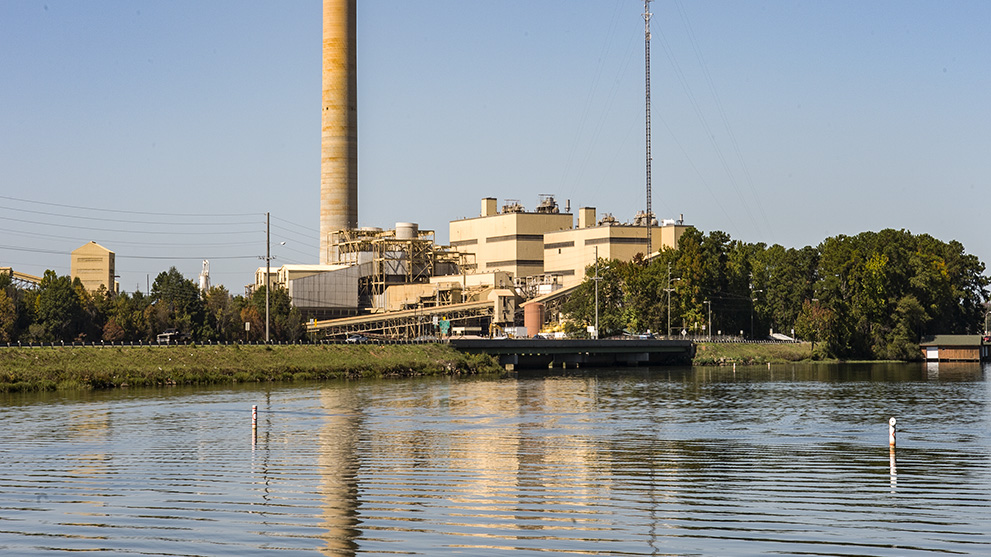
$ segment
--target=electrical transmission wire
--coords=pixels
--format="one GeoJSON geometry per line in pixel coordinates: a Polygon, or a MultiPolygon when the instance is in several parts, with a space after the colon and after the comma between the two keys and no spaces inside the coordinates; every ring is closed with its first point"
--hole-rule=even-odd
{"type": "Polygon", "coordinates": [[[674,0],[688,34],[689,40],[715,103],[718,112],[742,169],[745,179],[759,211],[764,224],[769,232],[771,227],[763,207],[763,203],[761,203],[748,166],[740,148],[739,143],[727,116],[702,52],[698,44],[690,19],[680,0],[674,0]]]}
{"type": "Polygon", "coordinates": [[[178,213],[156,212],[124,210],[82,206],[39,201],[0,195],[0,199],[4,199],[12,201],[74,209],[125,214],[164,216],[201,217],[234,217],[257,216],[261,213],[178,213]]]}
{"type": "Polygon", "coordinates": [[[754,230],[760,233],[761,229],[756,221],[745,196],[741,192],[736,179],[724,154],[716,141],[715,136],[702,108],[689,83],[663,32],[659,32],[660,42],[684,91],[699,121],[705,135],[712,147],[727,177],[732,188],[740,200],[742,209],[748,217],[754,230]]]}
{"type": "MultiPolygon", "coordinates": [[[[112,222],[130,224],[155,225],[166,225],[170,226],[179,225],[187,225],[191,223],[177,223],[173,221],[163,222],[156,222],[145,220],[116,219],[104,217],[72,215],[27,209],[8,207],[0,207],[0,209],[32,214],[84,220],[93,220],[103,222],[112,222]]],[[[237,222],[196,222],[195,224],[199,226],[222,226],[252,224],[251,222],[245,221],[237,222]]]]}

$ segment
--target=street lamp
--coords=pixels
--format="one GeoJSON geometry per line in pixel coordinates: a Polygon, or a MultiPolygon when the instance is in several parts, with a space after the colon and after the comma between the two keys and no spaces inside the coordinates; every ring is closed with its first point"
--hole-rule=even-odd
{"type": "MultiPolygon", "coordinates": [[[[675,289],[672,287],[671,268],[671,264],[668,262],[668,269],[667,286],[664,290],[667,294],[667,326],[665,338],[670,338],[671,306],[671,292],[675,289]]],[[[674,281],[680,281],[682,278],[675,278],[674,281]]]]}
{"type": "Polygon", "coordinates": [[[711,341],[711,333],[712,329],[711,318],[711,301],[706,300],[702,302],[708,306],[707,329],[708,330],[707,335],[709,341],[711,341]]]}
{"type": "Polygon", "coordinates": [[[749,285],[751,293],[750,297],[752,302],[751,307],[750,317],[751,323],[751,339],[755,338],[754,337],[754,308],[756,300],[753,295],[764,291],[760,289],[755,290],[753,283],[753,273],[750,273],[750,281],[749,285]]]}
{"type": "Polygon", "coordinates": [[[601,279],[598,274],[598,248],[596,245],[595,250],[595,274],[594,278],[595,284],[595,322],[594,339],[598,341],[599,335],[599,302],[598,298],[599,288],[599,282],[601,279]]]}

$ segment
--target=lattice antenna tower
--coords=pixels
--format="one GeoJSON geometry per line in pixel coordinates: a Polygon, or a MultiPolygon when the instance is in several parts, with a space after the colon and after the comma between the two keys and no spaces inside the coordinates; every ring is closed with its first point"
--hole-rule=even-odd
{"type": "Polygon", "coordinates": [[[646,213],[647,257],[652,253],[652,242],[651,229],[652,219],[651,194],[651,168],[652,164],[651,147],[650,90],[650,41],[651,37],[650,26],[650,21],[652,14],[649,9],[650,0],[644,0],[644,11],[643,16],[645,23],[645,124],[646,146],[645,160],[646,172],[646,213]]]}

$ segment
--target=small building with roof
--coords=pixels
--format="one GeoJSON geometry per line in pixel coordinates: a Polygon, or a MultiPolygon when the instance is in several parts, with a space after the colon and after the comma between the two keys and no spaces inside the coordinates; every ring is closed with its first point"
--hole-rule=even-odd
{"type": "Polygon", "coordinates": [[[991,361],[991,337],[979,335],[936,335],[923,338],[920,344],[923,359],[929,362],[952,361],[991,361]]]}

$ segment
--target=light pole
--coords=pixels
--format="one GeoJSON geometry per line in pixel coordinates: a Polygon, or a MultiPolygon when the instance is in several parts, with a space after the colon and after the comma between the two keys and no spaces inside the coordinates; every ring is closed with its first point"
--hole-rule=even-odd
{"type": "Polygon", "coordinates": [[[755,301],[754,294],[762,292],[764,290],[760,289],[755,290],[753,283],[753,273],[750,273],[750,281],[749,285],[751,293],[751,310],[750,314],[751,326],[751,339],[755,338],[754,337],[754,311],[755,301]]]}
{"type": "Polygon", "coordinates": [[[708,306],[707,329],[707,336],[709,341],[711,341],[711,333],[712,329],[711,318],[711,301],[707,300],[702,302],[708,306]]]}
{"type": "MultiPolygon", "coordinates": [[[[671,292],[673,291],[671,275],[671,264],[668,262],[668,267],[667,286],[664,290],[667,294],[667,326],[665,338],[670,338],[671,306],[671,292]]],[[[680,281],[682,278],[675,278],[674,281],[680,281]]]]}
{"type": "Polygon", "coordinates": [[[595,250],[595,260],[596,262],[594,279],[595,283],[595,323],[594,338],[596,341],[599,337],[599,303],[598,299],[599,283],[600,278],[598,274],[598,249],[596,245],[595,250]]]}

